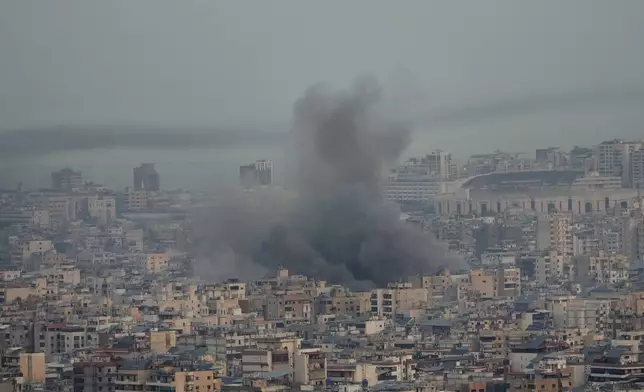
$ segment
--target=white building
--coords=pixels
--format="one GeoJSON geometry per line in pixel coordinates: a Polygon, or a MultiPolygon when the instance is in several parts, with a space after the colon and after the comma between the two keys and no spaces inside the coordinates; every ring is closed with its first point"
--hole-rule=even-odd
{"type": "Polygon", "coordinates": [[[630,188],[633,184],[631,176],[631,159],[632,153],[642,148],[642,142],[625,142],[618,139],[603,142],[596,147],[596,157],[598,164],[598,171],[601,176],[619,176],[622,180],[622,185],[630,188]]]}
{"type": "Polygon", "coordinates": [[[572,183],[571,187],[581,189],[618,189],[622,187],[622,178],[618,176],[600,176],[598,172],[590,172],[586,176],[578,178],[572,183]]]}
{"type": "Polygon", "coordinates": [[[384,191],[385,199],[389,201],[402,203],[415,202],[427,202],[431,201],[433,197],[441,193],[444,188],[443,183],[435,179],[426,177],[408,178],[399,178],[394,176],[389,178],[384,187],[384,191]]]}
{"type": "Polygon", "coordinates": [[[126,188],[125,199],[125,206],[127,210],[131,211],[144,210],[148,208],[149,204],[149,191],[143,190],[135,190],[132,188],[126,188]]]}

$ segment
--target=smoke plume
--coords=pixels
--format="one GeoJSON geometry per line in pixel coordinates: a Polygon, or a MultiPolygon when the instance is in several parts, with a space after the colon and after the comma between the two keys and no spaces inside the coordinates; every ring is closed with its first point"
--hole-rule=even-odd
{"type": "Polygon", "coordinates": [[[359,78],[347,91],[334,91],[322,85],[310,87],[295,104],[292,135],[295,196],[272,188],[260,189],[239,197],[224,197],[210,213],[200,215],[209,235],[204,241],[209,249],[233,250],[242,266],[249,259],[264,267],[274,268],[281,265],[296,273],[302,273],[337,283],[371,282],[381,285],[412,274],[433,272],[446,264],[446,251],[432,241],[432,237],[401,221],[399,209],[382,200],[381,183],[384,170],[395,163],[410,141],[411,125],[397,117],[394,103],[388,101],[379,83],[371,77],[359,78]]]}

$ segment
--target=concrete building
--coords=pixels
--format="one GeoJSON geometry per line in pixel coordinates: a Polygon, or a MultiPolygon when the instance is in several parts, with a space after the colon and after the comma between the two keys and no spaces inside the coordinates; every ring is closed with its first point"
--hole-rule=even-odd
{"type": "Polygon", "coordinates": [[[129,211],[136,211],[145,210],[149,208],[150,201],[149,192],[146,190],[135,190],[129,187],[125,190],[124,200],[125,208],[129,211]]]}
{"type": "Polygon", "coordinates": [[[593,333],[603,332],[610,327],[610,312],[611,306],[609,300],[574,299],[567,303],[565,328],[586,328],[593,333]]]}
{"type": "Polygon", "coordinates": [[[428,290],[424,288],[414,288],[411,283],[392,283],[385,289],[375,289],[371,291],[371,313],[380,317],[385,316],[391,317],[397,313],[417,309],[426,309],[428,302],[428,290]]]}
{"type": "Polygon", "coordinates": [[[497,274],[489,273],[485,270],[475,269],[470,272],[470,277],[471,287],[473,292],[478,294],[481,299],[495,299],[498,295],[498,286],[497,274]]]}
{"type": "Polygon", "coordinates": [[[292,374],[290,353],[286,350],[244,350],[242,353],[242,373],[245,375],[251,375],[257,373],[263,373],[279,371],[286,371],[292,374]]]}
{"type": "Polygon", "coordinates": [[[88,205],[88,213],[90,217],[96,219],[100,225],[107,225],[113,221],[116,217],[116,202],[113,197],[97,196],[92,196],[87,199],[88,205]]]}
{"type": "Polygon", "coordinates": [[[35,353],[20,353],[20,370],[26,382],[41,383],[45,381],[46,372],[45,359],[45,354],[41,352],[35,353]]]}
{"type": "Polygon", "coordinates": [[[613,285],[627,280],[629,276],[629,269],[630,265],[629,258],[623,255],[602,255],[574,257],[574,261],[575,281],[582,283],[591,283],[605,285],[613,285]]]}
{"type": "Polygon", "coordinates": [[[601,248],[601,239],[596,236],[594,232],[588,230],[586,231],[578,232],[573,234],[572,253],[573,256],[591,255],[597,255],[601,248]]]}
{"type": "Polygon", "coordinates": [[[170,260],[170,253],[151,253],[144,255],[143,261],[143,266],[146,272],[150,274],[159,274],[165,272],[168,268],[170,260]]]}
{"type": "Polygon", "coordinates": [[[398,173],[392,173],[384,185],[384,195],[386,200],[394,202],[405,203],[425,203],[431,201],[433,197],[445,191],[445,184],[434,177],[426,176],[417,176],[415,177],[398,173]]]}
{"type": "Polygon", "coordinates": [[[549,165],[553,168],[563,167],[566,162],[566,155],[560,148],[556,147],[549,147],[547,148],[536,149],[535,159],[538,162],[551,164],[549,165]]]}
{"type": "Polygon", "coordinates": [[[117,375],[114,381],[114,392],[139,391],[144,391],[152,369],[150,369],[151,361],[126,361],[119,367],[117,375]]]}
{"type": "Polygon", "coordinates": [[[574,252],[574,246],[572,228],[572,214],[568,213],[553,213],[546,215],[542,215],[538,217],[537,226],[537,248],[540,250],[552,250],[567,257],[571,257],[574,252]]]}
{"type": "Polygon", "coordinates": [[[314,318],[313,307],[313,300],[310,295],[302,293],[289,293],[287,294],[276,294],[270,295],[265,298],[265,312],[264,317],[268,320],[293,320],[306,321],[310,322],[314,318]]]}
{"type": "Polygon", "coordinates": [[[601,142],[596,149],[596,157],[598,164],[598,171],[601,176],[616,176],[622,178],[622,185],[626,187],[633,187],[633,182],[631,176],[631,159],[634,152],[642,148],[642,142],[627,142],[617,139],[601,142]]]}
{"type": "Polygon", "coordinates": [[[330,383],[345,383],[375,385],[378,381],[377,365],[369,363],[335,363],[328,365],[327,373],[327,377],[330,383]]]}
{"type": "Polygon", "coordinates": [[[240,166],[239,173],[241,185],[247,189],[257,186],[273,185],[273,162],[269,160],[259,160],[255,162],[247,165],[240,166]]]}
{"type": "Polygon", "coordinates": [[[160,189],[160,177],[158,172],[156,171],[154,163],[142,163],[140,166],[133,169],[133,184],[134,190],[138,190],[157,191],[160,189]]]}
{"type": "Polygon", "coordinates": [[[491,173],[462,180],[450,187],[449,191],[434,197],[434,209],[441,215],[448,215],[456,212],[466,214],[473,213],[479,215],[495,214],[515,210],[531,211],[536,213],[565,212],[576,214],[586,214],[632,208],[638,197],[637,190],[626,188],[613,189],[577,187],[572,186],[575,180],[581,176],[581,172],[558,170],[556,171],[532,171],[509,173],[491,173]]]}
{"type": "Polygon", "coordinates": [[[44,350],[47,360],[51,361],[56,354],[69,354],[76,350],[83,348],[94,347],[98,347],[98,335],[95,328],[89,328],[84,326],[72,325],[68,325],[60,323],[51,323],[46,325],[44,336],[45,341],[44,350]]]}
{"type": "Polygon", "coordinates": [[[499,268],[497,271],[496,283],[497,281],[497,296],[509,299],[517,299],[521,294],[521,276],[519,268],[499,268]]]}
{"type": "Polygon", "coordinates": [[[600,176],[598,172],[589,172],[586,176],[575,179],[570,188],[579,189],[585,189],[589,190],[600,189],[618,189],[622,188],[622,178],[617,176],[600,176]]]}
{"type": "Polygon", "coordinates": [[[630,164],[631,182],[633,187],[644,189],[644,148],[641,148],[632,152],[631,157],[630,164]]]}
{"type": "Polygon", "coordinates": [[[421,164],[426,165],[428,169],[428,174],[444,181],[452,179],[452,161],[451,154],[445,151],[439,150],[435,150],[421,158],[421,164]]]}
{"type": "Polygon", "coordinates": [[[97,392],[114,391],[117,374],[117,364],[108,357],[96,357],[89,361],[74,363],[73,368],[73,385],[74,391],[93,392],[97,392]]]}
{"type": "Polygon", "coordinates": [[[169,349],[177,345],[176,331],[170,330],[164,330],[160,331],[150,331],[147,333],[149,341],[150,346],[150,350],[154,353],[167,353],[169,349]]]}
{"type": "Polygon", "coordinates": [[[79,171],[75,171],[69,168],[64,168],[59,171],[51,173],[51,180],[52,188],[56,190],[64,191],[68,192],[74,189],[80,188],[83,186],[82,173],[79,171]]]}
{"type": "Polygon", "coordinates": [[[310,349],[308,350],[301,350],[295,355],[294,362],[294,379],[295,383],[303,385],[314,385],[323,386],[327,377],[327,361],[326,354],[317,349],[310,349]]]}
{"type": "Polygon", "coordinates": [[[537,283],[542,286],[551,283],[557,282],[565,278],[565,268],[567,257],[556,251],[550,251],[536,258],[535,273],[537,283]]]}

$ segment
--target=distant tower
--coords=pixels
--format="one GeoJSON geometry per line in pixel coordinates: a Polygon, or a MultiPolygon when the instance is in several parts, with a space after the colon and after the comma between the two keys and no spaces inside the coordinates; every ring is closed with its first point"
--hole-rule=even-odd
{"type": "Polygon", "coordinates": [[[155,163],[143,163],[138,167],[134,168],[133,173],[134,181],[133,185],[135,190],[159,191],[160,187],[160,177],[158,173],[155,168],[155,163]]]}
{"type": "Polygon", "coordinates": [[[52,188],[58,190],[71,191],[72,189],[82,187],[83,184],[82,179],[82,173],[79,171],[75,171],[69,168],[65,168],[56,172],[52,172],[51,175],[52,188]]]}
{"type": "Polygon", "coordinates": [[[251,164],[240,166],[240,181],[243,187],[247,188],[264,185],[272,185],[273,181],[273,163],[269,160],[259,160],[251,164]]]}

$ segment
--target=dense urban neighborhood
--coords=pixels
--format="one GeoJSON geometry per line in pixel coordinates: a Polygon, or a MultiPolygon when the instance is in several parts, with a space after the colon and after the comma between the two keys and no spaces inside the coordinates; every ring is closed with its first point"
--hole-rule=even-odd
{"type": "MultiPolygon", "coordinates": [[[[218,193],[163,189],[163,176],[151,162],[132,169],[132,186],[120,191],[94,182],[72,167],[53,172],[49,189],[0,189],[0,391],[122,392],[127,391],[304,391],[489,392],[550,392],[607,390],[644,391],[644,217],[640,187],[644,184],[644,141],[609,140],[595,146],[565,150],[556,147],[540,148],[532,155],[498,151],[458,160],[440,149],[388,169],[380,184],[384,201],[400,210],[400,220],[442,246],[445,260],[456,260],[418,274],[367,287],[308,275],[308,271],[278,266],[257,280],[249,275],[227,276],[219,256],[196,251],[194,211],[218,201],[218,193]]],[[[239,196],[251,200],[268,188],[278,188],[273,179],[273,161],[259,160],[239,168],[239,196]]]]}

